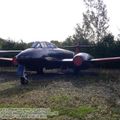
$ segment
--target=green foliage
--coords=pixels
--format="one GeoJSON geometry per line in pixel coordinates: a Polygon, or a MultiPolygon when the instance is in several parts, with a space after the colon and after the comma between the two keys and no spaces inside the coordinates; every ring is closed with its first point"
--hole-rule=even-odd
{"type": "Polygon", "coordinates": [[[70,46],[74,44],[74,42],[72,36],[69,36],[64,42],[63,40],[62,46],[70,46]]]}
{"type": "Polygon", "coordinates": [[[107,16],[107,11],[106,6],[103,1],[104,0],[83,0],[85,4],[87,9],[86,11],[87,12],[83,14],[83,23],[82,27],[84,32],[87,37],[90,37],[87,39],[92,39],[98,41],[100,41],[100,39],[107,35],[108,31],[106,30],[110,27],[109,26],[108,24],[109,20],[107,16]]]}
{"type": "Polygon", "coordinates": [[[0,49],[5,50],[23,50],[27,48],[28,46],[29,45],[21,40],[20,42],[16,42],[12,40],[8,40],[0,39],[0,49]]]}
{"type": "Polygon", "coordinates": [[[96,111],[96,108],[88,106],[78,106],[80,107],[68,108],[63,107],[56,109],[58,110],[60,115],[66,115],[74,118],[78,118],[82,119],[83,118],[88,114],[92,113],[96,111]]]}
{"type": "Polygon", "coordinates": [[[62,46],[62,42],[60,42],[56,40],[52,40],[51,43],[55,44],[56,46],[61,47],[62,46]]]}
{"type": "Polygon", "coordinates": [[[0,39],[0,49],[2,49],[2,44],[3,44],[5,40],[1,38],[0,39]]]}
{"type": "Polygon", "coordinates": [[[100,40],[102,41],[97,42],[93,52],[96,57],[109,57],[116,56],[120,56],[120,51],[119,53],[120,49],[120,42],[119,41],[115,41],[114,38],[115,37],[111,34],[109,34],[102,39],[100,40]]]}
{"type": "Polygon", "coordinates": [[[60,47],[66,47],[66,49],[71,50],[75,50],[75,47],[74,49],[67,46],[74,46],[79,44],[80,45],[89,45],[92,47],[82,48],[81,46],[80,51],[82,52],[86,52],[90,54],[96,58],[99,57],[99,58],[106,57],[113,57],[120,56],[120,39],[115,40],[114,36],[110,33],[109,34],[105,36],[102,38],[101,39],[101,40],[96,42],[85,39],[79,39],[79,36],[77,39],[77,36],[73,35],[74,36],[69,36],[65,41],[61,42],[57,41],[53,42],[55,44],[60,47]]]}

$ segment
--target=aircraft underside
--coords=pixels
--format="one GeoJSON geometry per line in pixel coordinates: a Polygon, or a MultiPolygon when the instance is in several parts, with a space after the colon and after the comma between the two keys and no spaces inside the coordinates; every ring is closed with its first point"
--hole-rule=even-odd
{"type": "Polygon", "coordinates": [[[78,70],[83,69],[88,69],[90,66],[90,62],[88,61],[84,61],[82,65],[78,67],[73,64],[75,63],[71,62],[64,62],[60,60],[53,61],[49,61],[44,59],[30,59],[32,60],[29,59],[27,60],[25,62],[25,59],[22,63],[22,60],[20,63],[25,66],[28,70],[31,70],[36,71],[42,68],[49,69],[53,69],[57,68],[64,69],[70,68],[75,69],[77,68],[78,70]]]}

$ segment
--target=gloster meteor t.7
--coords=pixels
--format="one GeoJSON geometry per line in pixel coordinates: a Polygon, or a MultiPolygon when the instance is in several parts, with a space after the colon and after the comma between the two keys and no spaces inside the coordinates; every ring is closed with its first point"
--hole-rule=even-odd
{"type": "Polygon", "coordinates": [[[89,54],[87,53],[80,53],[82,52],[75,54],[74,52],[67,50],[59,48],[53,44],[52,43],[41,41],[43,42],[40,42],[38,41],[33,43],[32,47],[22,51],[19,53],[13,58],[5,58],[1,57],[0,59],[0,63],[2,61],[7,61],[12,62],[16,64],[17,62],[18,70],[17,68],[18,73],[20,76],[21,84],[27,84],[28,82],[28,80],[25,75],[25,69],[28,69],[34,71],[38,71],[36,72],[41,73],[43,72],[43,68],[47,69],[62,68],[62,69],[71,68],[76,72],[83,69],[87,69],[91,67],[91,65],[93,65],[98,63],[102,63],[116,62],[120,62],[120,57],[101,58],[95,59],[89,54]]]}

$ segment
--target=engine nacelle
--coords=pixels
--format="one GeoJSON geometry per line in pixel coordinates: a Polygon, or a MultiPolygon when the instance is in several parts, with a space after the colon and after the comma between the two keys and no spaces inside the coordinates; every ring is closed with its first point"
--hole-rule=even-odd
{"type": "Polygon", "coordinates": [[[83,62],[84,61],[82,56],[74,56],[73,61],[74,65],[77,66],[81,66],[83,62]]]}
{"type": "MultiPolygon", "coordinates": [[[[76,54],[73,58],[73,62],[76,68],[77,67],[84,66],[84,64],[90,63],[89,62],[93,57],[90,55],[86,53],[80,53],[76,54]]],[[[86,65],[85,64],[85,66],[86,66],[86,65]]]]}

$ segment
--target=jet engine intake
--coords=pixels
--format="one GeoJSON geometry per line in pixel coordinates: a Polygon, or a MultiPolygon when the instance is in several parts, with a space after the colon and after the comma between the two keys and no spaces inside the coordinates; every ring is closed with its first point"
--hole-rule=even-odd
{"type": "Polygon", "coordinates": [[[73,61],[74,65],[77,67],[81,66],[84,60],[83,60],[82,56],[76,56],[78,55],[74,56],[73,61]]]}

